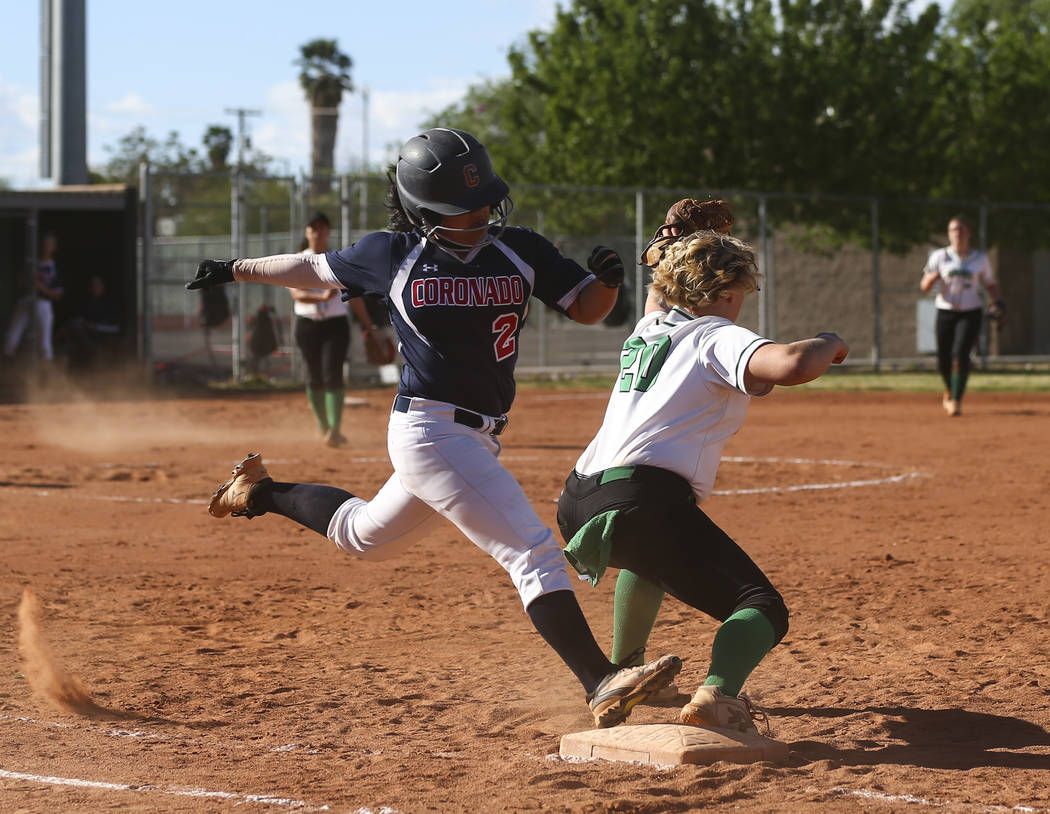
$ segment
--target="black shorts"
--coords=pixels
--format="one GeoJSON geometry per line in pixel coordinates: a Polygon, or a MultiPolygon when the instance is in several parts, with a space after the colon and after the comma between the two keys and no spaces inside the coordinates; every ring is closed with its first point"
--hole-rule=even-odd
{"type": "Polygon", "coordinates": [[[745,608],[759,609],[768,617],[780,642],[787,630],[787,611],[781,596],[750,557],[696,505],[691,485],[679,475],[657,467],[637,466],[607,470],[606,483],[601,483],[603,473],[583,477],[574,471],[569,475],[558,503],[558,525],[567,543],[590,519],[603,512],[619,509],[613,536],[609,565],[629,570],[650,581],[670,595],[720,621],[745,608]]]}
{"type": "Polygon", "coordinates": [[[301,316],[296,318],[294,330],[297,344],[302,354],[307,370],[307,386],[317,390],[339,390],[344,387],[343,368],[350,342],[349,322],[345,315],[322,320],[312,320],[301,316]]]}

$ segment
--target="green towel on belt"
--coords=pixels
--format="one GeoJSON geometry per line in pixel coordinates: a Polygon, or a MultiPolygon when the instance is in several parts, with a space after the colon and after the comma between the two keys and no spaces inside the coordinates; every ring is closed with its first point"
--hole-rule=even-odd
{"type": "Polygon", "coordinates": [[[615,521],[621,510],[617,509],[599,514],[589,520],[572,538],[564,550],[564,555],[576,571],[588,577],[590,584],[595,587],[606,570],[610,557],[615,521]]]}

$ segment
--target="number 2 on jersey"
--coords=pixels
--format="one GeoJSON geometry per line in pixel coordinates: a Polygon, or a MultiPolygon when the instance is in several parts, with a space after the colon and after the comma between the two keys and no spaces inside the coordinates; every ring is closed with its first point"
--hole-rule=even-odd
{"type": "Polygon", "coordinates": [[[653,343],[646,343],[641,337],[632,337],[625,343],[620,362],[619,392],[628,392],[632,389],[643,392],[647,391],[654,382],[665,360],[671,345],[671,339],[665,336],[653,343]]]}
{"type": "Polygon", "coordinates": [[[497,335],[494,344],[494,349],[496,361],[502,361],[514,354],[516,347],[516,334],[519,322],[519,314],[511,312],[499,316],[492,322],[492,332],[497,335]]]}

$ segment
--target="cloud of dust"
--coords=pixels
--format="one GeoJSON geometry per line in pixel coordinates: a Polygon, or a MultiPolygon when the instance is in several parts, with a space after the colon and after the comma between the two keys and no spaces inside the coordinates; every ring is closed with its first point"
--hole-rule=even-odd
{"type": "Polygon", "coordinates": [[[318,437],[304,397],[294,392],[286,399],[267,400],[265,407],[258,406],[251,396],[237,392],[224,399],[213,394],[189,399],[146,385],[139,372],[134,375],[114,371],[83,380],[55,368],[48,373],[46,389],[32,384],[29,379],[19,392],[20,400],[27,408],[18,412],[18,439],[95,455],[116,455],[171,445],[183,449],[199,444],[243,444],[246,451],[257,446],[261,427],[290,441],[316,442],[318,437]]]}
{"type": "Polygon", "coordinates": [[[218,400],[208,398],[209,408],[191,401],[157,398],[155,394],[130,391],[119,398],[112,392],[102,399],[96,391],[86,391],[70,384],[48,400],[26,401],[30,408],[20,413],[20,419],[28,424],[29,431],[24,438],[66,449],[91,454],[116,454],[167,445],[182,447],[200,444],[228,442],[243,430],[250,447],[253,442],[250,423],[241,428],[237,421],[229,421],[228,406],[220,406],[218,400]]]}
{"type": "Polygon", "coordinates": [[[40,628],[40,602],[32,591],[25,588],[18,610],[19,628],[19,646],[24,662],[24,671],[31,688],[61,710],[90,717],[108,717],[110,713],[95,703],[88,691],[78,677],[67,672],[57,664],[49,645],[40,628]]]}

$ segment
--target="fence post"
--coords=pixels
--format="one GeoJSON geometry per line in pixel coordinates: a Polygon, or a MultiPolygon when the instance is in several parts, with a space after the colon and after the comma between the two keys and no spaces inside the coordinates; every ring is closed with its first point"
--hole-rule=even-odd
{"type": "Polygon", "coordinates": [[[368,232],[368,181],[367,176],[362,175],[359,188],[359,227],[362,232],[368,232]]]}
{"type": "Polygon", "coordinates": [[[140,323],[137,340],[138,357],[145,367],[148,382],[152,378],[153,366],[152,361],[152,316],[150,282],[152,270],[152,250],[153,222],[151,180],[150,166],[148,160],[139,163],[139,184],[142,208],[141,245],[141,254],[138,266],[138,304],[140,323]]]}
{"type": "MultiPolygon", "coordinates": [[[[545,304],[540,303],[539,312],[539,336],[538,359],[538,366],[542,368],[546,368],[548,363],[548,333],[550,326],[548,315],[548,310],[545,304]]],[[[544,212],[542,209],[537,212],[537,233],[540,235],[545,235],[545,219],[544,212]]]]}
{"type": "Polygon", "coordinates": [[[879,372],[881,356],[881,337],[880,324],[881,320],[880,293],[879,244],[879,222],[878,199],[872,199],[871,204],[872,238],[872,301],[873,323],[873,335],[871,355],[873,370],[879,372]]]}
{"type": "Polygon", "coordinates": [[[765,241],[765,275],[763,288],[767,289],[766,304],[766,317],[768,334],[761,334],[772,339],[776,339],[778,330],[777,321],[777,285],[775,236],[768,224],[767,218],[765,241]]]}
{"type": "Polygon", "coordinates": [[[297,181],[293,175],[289,180],[289,241],[288,252],[293,253],[297,250],[298,246],[296,239],[296,225],[301,221],[297,216],[297,181]]]}
{"type": "Polygon", "coordinates": [[[27,242],[25,256],[25,269],[27,288],[31,300],[29,306],[28,336],[31,348],[30,359],[30,368],[34,375],[39,371],[41,362],[40,351],[40,339],[42,328],[37,311],[37,302],[40,295],[36,288],[35,281],[40,261],[40,244],[39,211],[35,207],[29,210],[26,225],[26,233],[27,242]]]}
{"type": "MultiPolygon", "coordinates": [[[[645,245],[644,230],[644,194],[642,189],[635,189],[635,258],[640,258],[645,245]]],[[[635,264],[635,325],[642,318],[644,311],[645,298],[644,285],[645,265],[635,264]]]]}
{"type": "MultiPolygon", "coordinates": [[[[768,269],[768,253],[766,224],[767,212],[767,203],[765,195],[759,197],[758,207],[759,253],[759,271],[764,277],[768,269]]],[[[762,286],[759,291],[758,312],[759,325],[758,332],[762,337],[768,337],[768,322],[767,313],[768,303],[767,299],[768,295],[767,286],[762,286]]]]}
{"type": "MultiPolygon", "coordinates": [[[[305,218],[300,218],[297,211],[298,195],[298,184],[294,175],[289,178],[289,253],[294,253],[298,251],[299,243],[296,239],[297,234],[296,227],[305,218]]],[[[287,334],[290,351],[290,370],[292,378],[297,382],[302,381],[301,358],[294,337],[294,329],[296,317],[293,306],[289,314],[288,330],[287,334]]]]}
{"type": "Polygon", "coordinates": [[[339,248],[347,247],[351,245],[351,223],[352,213],[350,193],[350,178],[346,175],[340,176],[340,244],[339,248]]]}
{"type": "MultiPolygon", "coordinates": [[[[989,355],[998,356],[998,331],[991,331],[989,325],[989,320],[982,318],[978,346],[981,358],[981,368],[987,368],[989,355]],[[996,347],[991,347],[993,340],[996,347]]],[[[987,218],[988,212],[987,204],[982,201],[979,207],[978,232],[978,250],[987,253],[987,218]]],[[[983,293],[987,296],[987,292],[983,293]]]]}
{"type": "MultiPolygon", "coordinates": [[[[243,255],[243,244],[241,222],[243,199],[243,169],[238,165],[234,171],[231,188],[231,257],[238,258],[243,255]]],[[[239,382],[241,375],[241,328],[244,323],[245,303],[241,287],[231,286],[235,300],[235,306],[232,310],[231,345],[232,353],[232,379],[239,382]]]]}

